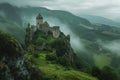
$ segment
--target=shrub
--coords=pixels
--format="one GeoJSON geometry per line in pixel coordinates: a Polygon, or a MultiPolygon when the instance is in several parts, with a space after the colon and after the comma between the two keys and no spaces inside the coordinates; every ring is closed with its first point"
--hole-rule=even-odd
{"type": "Polygon", "coordinates": [[[70,61],[67,56],[63,55],[65,56],[61,56],[57,58],[57,62],[62,65],[68,67],[72,66],[70,65],[70,61]]]}
{"type": "Polygon", "coordinates": [[[57,57],[55,53],[50,53],[46,55],[46,59],[52,61],[56,61],[57,57]]]}
{"type": "Polygon", "coordinates": [[[114,69],[107,66],[106,66],[102,69],[97,68],[99,67],[93,67],[92,71],[92,75],[96,77],[101,80],[119,80],[119,73],[118,75],[117,71],[114,70],[114,69]]]}
{"type": "Polygon", "coordinates": [[[112,68],[108,67],[104,67],[102,70],[102,80],[119,80],[119,77],[117,72],[112,68]]]}
{"type": "Polygon", "coordinates": [[[17,53],[20,53],[20,48],[21,50],[19,43],[15,38],[15,37],[9,34],[5,33],[1,31],[0,32],[0,53],[3,53],[0,55],[8,55],[6,56],[10,55],[9,56],[17,55],[17,53]]]}
{"type": "Polygon", "coordinates": [[[92,73],[90,73],[94,76],[99,78],[100,79],[101,79],[101,75],[102,73],[100,69],[98,67],[94,66],[92,69],[92,73]]]}
{"type": "Polygon", "coordinates": [[[35,43],[37,45],[41,45],[45,42],[47,41],[43,38],[39,37],[38,37],[35,43]]]}

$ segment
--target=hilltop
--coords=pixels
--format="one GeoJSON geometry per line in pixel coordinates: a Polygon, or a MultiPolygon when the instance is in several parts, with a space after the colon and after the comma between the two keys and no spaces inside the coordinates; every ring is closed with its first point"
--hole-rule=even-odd
{"type": "Polygon", "coordinates": [[[54,26],[52,27],[48,25],[50,24],[45,21],[44,23],[43,21],[43,17],[39,14],[36,18],[36,25],[32,25],[28,24],[28,27],[26,29],[26,37],[25,41],[26,43],[26,48],[28,52],[26,55],[26,58],[31,61],[32,59],[33,64],[35,64],[44,74],[43,78],[46,80],[46,79],[53,80],[51,79],[60,80],[74,80],[72,79],[79,80],[87,80],[85,79],[92,80],[96,80],[98,79],[94,78],[87,74],[77,70],[79,66],[79,62],[77,58],[76,54],[72,48],[70,44],[70,35],[64,35],[64,33],[60,31],[59,27],[58,26],[54,26]]]}
{"type": "Polygon", "coordinates": [[[68,63],[70,63],[70,65],[73,65],[74,57],[75,55],[72,48],[71,49],[70,41],[70,37],[69,35],[67,36],[64,35],[60,30],[58,26],[56,26],[50,27],[48,23],[47,22],[43,22],[43,17],[39,14],[36,18],[36,26],[33,26],[32,24],[32,26],[28,24],[28,28],[26,28],[26,37],[25,41],[28,49],[33,50],[41,50],[50,51],[54,53],[59,56],[64,56],[62,55],[66,56],[65,58],[67,59],[68,57],[69,62],[65,62],[68,63]]]}
{"type": "Polygon", "coordinates": [[[38,24],[40,21],[40,24],[33,27],[36,27],[36,29],[28,25],[28,28],[26,30],[26,44],[24,48],[23,47],[18,40],[14,36],[4,32],[0,31],[0,72],[0,80],[42,80],[74,80],[72,79],[81,80],[87,80],[85,79],[92,80],[98,80],[88,74],[77,70],[76,61],[77,56],[75,54],[70,44],[70,36],[66,36],[57,28],[59,30],[59,34],[57,34],[56,27],[50,28],[52,27],[48,26],[50,31],[46,32],[46,28],[43,29],[42,27],[45,27],[44,23],[41,23],[41,18],[37,18],[38,24]]]}

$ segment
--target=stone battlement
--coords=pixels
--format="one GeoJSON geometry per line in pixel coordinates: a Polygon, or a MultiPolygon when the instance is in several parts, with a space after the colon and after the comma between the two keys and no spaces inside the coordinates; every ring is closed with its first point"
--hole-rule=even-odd
{"type": "Polygon", "coordinates": [[[47,21],[43,22],[43,18],[39,13],[38,16],[36,18],[36,25],[32,25],[28,24],[28,29],[27,27],[26,32],[29,36],[30,40],[32,40],[32,37],[33,35],[37,30],[45,32],[47,35],[49,31],[50,32],[52,33],[54,38],[58,38],[59,37],[61,32],[60,33],[60,29],[59,26],[55,26],[51,27],[48,23],[47,21]]]}

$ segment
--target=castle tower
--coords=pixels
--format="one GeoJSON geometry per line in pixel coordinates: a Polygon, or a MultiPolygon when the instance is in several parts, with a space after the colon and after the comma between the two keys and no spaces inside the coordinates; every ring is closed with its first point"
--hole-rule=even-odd
{"type": "Polygon", "coordinates": [[[42,18],[41,14],[37,14],[39,15],[36,17],[36,25],[39,26],[41,24],[43,24],[43,16],[42,18]]]}

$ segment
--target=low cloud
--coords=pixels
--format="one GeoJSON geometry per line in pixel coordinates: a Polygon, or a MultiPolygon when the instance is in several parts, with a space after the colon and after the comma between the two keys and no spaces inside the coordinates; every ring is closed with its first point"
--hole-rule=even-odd
{"type": "Polygon", "coordinates": [[[64,23],[63,23],[57,19],[52,17],[48,17],[44,19],[46,20],[46,22],[47,20],[50,25],[51,26],[55,26],[59,25],[60,26],[60,30],[66,35],[70,34],[69,35],[71,36],[71,41],[70,39],[71,45],[76,52],[83,51],[85,50],[84,45],[80,39],[81,38],[77,36],[70,30],[68,25],[64,23]]]}
{"type": "Polygon", "coordinates": [[[113,40],[115,41],[103,42],[101,41],[99,42],[101,46],[102,44],[102,47],[110,51],[112,52],[110,53],[116,53],[114,54],[120,55],[120,40],[113,40]]]}
{"type": "Polygon", "coordinates": [[[114,19],[118,18],[120,13],[120,0],[23,0],[25,1],[17,0],[0,0],[1,4],[3,2],[7,2],[13,4],[17,6],[27,6],[27,5],[31,6],[44,7],[55,10],[66,10],[78,15],[80,14],[84,14],[95,15],[102,16],[114,19]]]}
{"type": "Polygon", "coordinates": [[[4,12],[2,11],[0,11],[0,16],[5,18],[6,17],[4,12]]]}
{"type": "MultiPolygon", "coordinates": [[[[51,27],[56,26],[60,26],[60,30],[66,35],[70,35],[71,39],[70,38],[71,45],[76,52],[85,51],[85,49],[84,45],[80,39],[80,37],[76,35],[71,31],[69,27],[66,23],[62,23],[61,21],[56,18],[52,17],[44,17],[44,21],[47,21],[50,25],[51,27]]],[[[26,27],[28,22],[29,23],[32,25],[36,25],[36,21],[35,20],[36,16],[34,14],[33,16],[29,17],[31,16],[23,16],[22,19],[23,19],[25,23],[23,23],[24,25],[24,27],[26,27]]]]}

